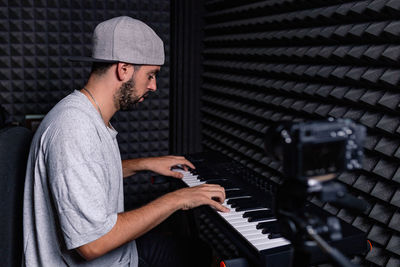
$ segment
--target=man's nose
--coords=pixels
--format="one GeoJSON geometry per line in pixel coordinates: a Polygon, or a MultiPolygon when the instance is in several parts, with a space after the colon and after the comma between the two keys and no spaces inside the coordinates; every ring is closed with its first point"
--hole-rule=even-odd
{"type": "Polygon", "coordinates": [[[152,78],[148,86],[148,89],[151,91],[156,91],[157,87],[157,84],[155,76],[153,80],[152,78]]]}

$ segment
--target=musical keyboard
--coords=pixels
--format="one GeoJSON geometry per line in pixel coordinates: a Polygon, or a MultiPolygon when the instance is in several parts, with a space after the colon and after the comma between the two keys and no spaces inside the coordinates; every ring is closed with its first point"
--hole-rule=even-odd
{"type": "MultiPolygon", "coordinates": [[[[229,185],[225,188],[227,197],[223,205],[229,208],[231,212],[225,213],[219,213],[219,215],[239,233],[256,249],[260,251],[281,246],[286,246],[291,243],[276,232],[268,232],[268,229],[277,229],[277,220],[273,216],[271,208],[266,203],[262,203],[258,201],[251,196],[243,192],[243,188],[237,186],[229,185]],[[235,191],[243,193],[230,196],[230,192],[235,192],[235,191]]],[[[195,172],[180,170],[175,170],[183,174],[183,181],[190,187],[196,186],[206,183],[216,183],[222,186],[227,185],[227,179],[210,179],[202,178],[195,172]]]]}
{"type": "MultiPolygon", "coordinates": [[[[257,175],[240,164],[218,153],[199,153],[185,156],[196,166],[195,170],[186,171],[179,169],[174,170],[183,173],[183,181],[187,186],[191,187],[206,183],[219,184],[225,188],[226,196],[224,204],[231,211],[227,213],[218,212],[206,206],[203,211],[219,225],[222,232],[229,237],[234,245],[238,246],[244,257],[248,259],[252,266],[266,266],[270,267],[279,266],[291,266],[292,247],[289,241],[281,236],[279,224],[274,215],[274,197],[272,192],[260,188],[249,182],[249,174],[257,175]]],[[[330,242],[333,246],[345,251],[349,255],[360,254],[366,250],[366,241],[365,234],[359,230],[344,222],[341,222],[343,236],[341,240],[330,242]]],[[[328,260],[317,247],[311,256],[311,263],[318,263],[328,260]]],[[[318,209],[318,214],[331,215],[310,203],[310,210],[318,209]]]]}

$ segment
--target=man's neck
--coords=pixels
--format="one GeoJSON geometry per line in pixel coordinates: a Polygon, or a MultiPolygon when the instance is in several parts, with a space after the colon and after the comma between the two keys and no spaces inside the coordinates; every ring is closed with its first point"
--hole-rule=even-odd
{"type": "Polygon", "coordinates": [[[85,87],[89,92],[82,90],[81,91],[91,102],[97,111],[98,110],[105,124],[105,125],[109,126],[109,122],[112,117],[117,111],[114,104],[114,99],[115,85],[112,84],[105,79],[95,77],[91,75],[85,87]]]}

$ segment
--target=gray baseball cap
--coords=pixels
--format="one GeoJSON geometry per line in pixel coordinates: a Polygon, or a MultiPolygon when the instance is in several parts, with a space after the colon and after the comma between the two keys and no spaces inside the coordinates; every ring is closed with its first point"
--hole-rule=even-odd
{"type": "Polygon", "coordinates": [[[68,58],[72,61],[95,62],[107,62],[111,63],[118,62],[122,62],[134,64],[151,65],[163,65],[165,60],[164,55],[164,49],[163,42],[157,34],[146,24],[136,19],[126,16],[120,16],[100,23],[96,27],[93,34],[92,43],[92,57],[77,56],[68,58]]]}

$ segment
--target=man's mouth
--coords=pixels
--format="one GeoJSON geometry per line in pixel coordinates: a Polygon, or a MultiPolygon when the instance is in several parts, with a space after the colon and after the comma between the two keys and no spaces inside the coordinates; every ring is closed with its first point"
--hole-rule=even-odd
{"type": "Polygon", "coordinates": [[[149,91],[145,93],[139,100],[139,102],[145,101],[143,100],[148,97],[150,93],[149,91]]]}

